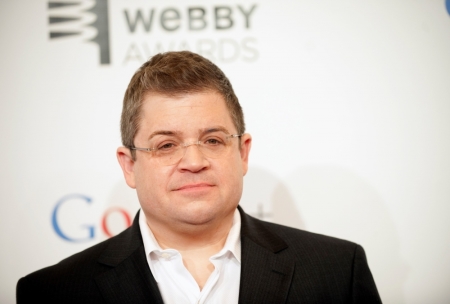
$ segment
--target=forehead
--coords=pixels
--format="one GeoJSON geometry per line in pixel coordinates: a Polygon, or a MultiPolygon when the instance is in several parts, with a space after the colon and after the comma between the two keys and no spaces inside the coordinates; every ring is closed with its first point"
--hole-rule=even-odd
{"type": "Polygon", "coordinates": [[[170,96],[158,94],[147,94],[144,98],[141,113],[140,131],[147,132],[153,132],[157,130],[162,130],[177,131],[181,133],[186,133],[203,130],[212,126],[221,126],[225,128],[230,132],[236,131],[232,119],[223,97],[218,92],[207,91],[206,92],[192,93],[176,96],[170,96]]]}

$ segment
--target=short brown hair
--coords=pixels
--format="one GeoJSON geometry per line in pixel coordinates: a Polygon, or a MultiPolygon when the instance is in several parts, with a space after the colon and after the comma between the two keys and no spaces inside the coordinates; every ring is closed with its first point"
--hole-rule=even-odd
{"type": "Polygon", "coordinates": [[[141,109],[145,95],[149,93],[153,93],[171,96],[178,96],[183,94],[201,92],[211,90],[219,93],[224,99],[238,133],[242,135],[245,131],[245,124],[242,109],[232,87],[231,83],[225,75],[217,66],[207,59],[197,54],[187,51],[182,51],[178,52],[169,52],[155,55],[141,66],[132,77],[124,96],[122,113],[121,118],[121,130],[122,144],[129,148],[134,147],[134,139],[139,127],[141,116],[141,109]]]}

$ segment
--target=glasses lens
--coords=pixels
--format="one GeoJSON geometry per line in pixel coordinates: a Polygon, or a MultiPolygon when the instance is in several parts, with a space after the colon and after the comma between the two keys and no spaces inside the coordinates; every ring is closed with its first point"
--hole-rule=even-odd
{"type": "Polygon", "coordinates": [[[162,136],[157,136],[152,139],[150,143],[151,148],[152,152],[152,156],[159,162],[164,165],[169,165],[174,164],[182,158],[183,154],[182,142],[172,136],[160,135],[162,136]]]}
{"type": "Polygon", "coordinates": [[[163,136],[157,138],[151,142],[153,156],[163,165],[171,165],[175,164],[181,160],[185,153],[187,148],[195,144],[205,158],[220,158],[225,154],[231,144],[231,137],[223,132],[219,131],[217,132],[207,133],[197,141],[189,143],[183,143],[177,140],[163,136]]]}
{"type": "Polygon", "coordinates": [[[205,157],[214,158],[218,158],[222,156],[227,149],[230,143],[227,134],[220,132],[215,132],[213,133],[209,133],[200,139],[200,144],[199,146],[202,152],[205,157]]]}

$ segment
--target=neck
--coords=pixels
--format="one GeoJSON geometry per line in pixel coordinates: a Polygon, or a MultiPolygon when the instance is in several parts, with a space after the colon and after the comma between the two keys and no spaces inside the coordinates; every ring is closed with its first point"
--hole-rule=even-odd
{"type": "Polygon", "coordinates": [[[187,252],[204,251],[216,253],[222,249],[225,243],[233,222],[234,212],[217,222],[211,222],[200,225],[185,224],[171,225],[163,224],[153,221],[149,221],[147,217],[147,224],[151,230],[155,238],[162,249],[166,249],[170,248],[175,249],[181,252],[187,252]]]}

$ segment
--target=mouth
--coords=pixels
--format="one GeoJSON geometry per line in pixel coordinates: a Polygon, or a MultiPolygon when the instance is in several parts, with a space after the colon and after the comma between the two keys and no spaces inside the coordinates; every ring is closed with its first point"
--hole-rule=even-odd
{"type": "Polygon", "coordinates": [[[193,184],[187,184],[175,189],[174,191],[188,191],[192,190],[192,191],[205,189],[208,188],[212,187],[214,186],[208,183],[195,183],[193,184]]]}

